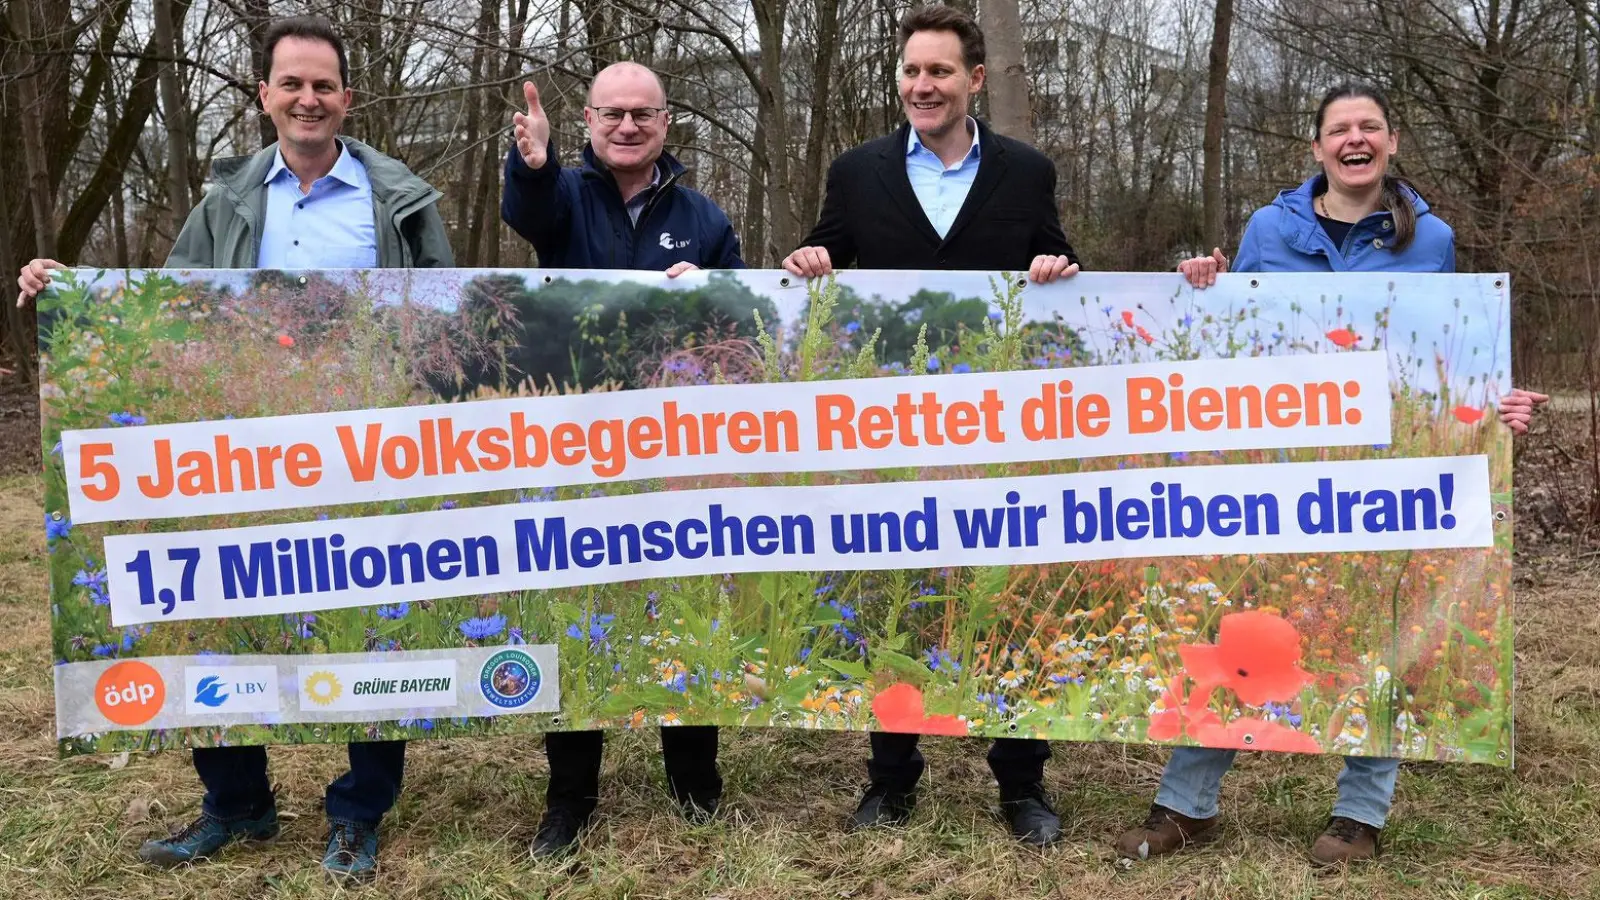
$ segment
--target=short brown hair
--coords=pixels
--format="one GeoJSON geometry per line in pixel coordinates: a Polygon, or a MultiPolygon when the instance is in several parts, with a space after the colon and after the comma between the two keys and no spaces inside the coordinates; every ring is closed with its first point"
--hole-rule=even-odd
{"type": "Polygon", "coordinates": [[[910,38],[916,33],[926,31],[944,31],[954,33],[960,40],[964,65],[969,71],[985,63],[986,51],[983,32],[971,16],[953,7],[942,5],[929,5],[914,9],[905,16],[899,25],[899,45],[902,52],[910,38]]]}
{"type": "Polygon", "coordinates": [[[269,25],[263,38],[262,80],[270,84],[274,53],[277,45],[283,38],[297,38],[328,43],[336,53],[340,73],[341,87],[349,87],[349,69],[344,43],[329,20],[320,16],[301,16],[276,20],[269,25]]]}

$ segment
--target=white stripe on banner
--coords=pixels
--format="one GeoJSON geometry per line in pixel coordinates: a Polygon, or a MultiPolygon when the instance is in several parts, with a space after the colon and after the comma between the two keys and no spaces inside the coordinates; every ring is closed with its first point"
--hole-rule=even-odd
{"type": "Polygon", "coordinates": [[[218,726],[399,721],[405,719],[474,717],[560,711],[558,649],[554,644],[540,644],[332,654],[151,657],[63,664],[54,668],[58,737],[78,737],[116,730],[150,730],[218,726]]]}
{"type": "Polygon", "coordinates": [[[769,384],[695,386],[137,427],[65,431],[62,440],[71,515],[79,523],[197,516],[539,487],[679,476],[987,464],[1131,454],[1390,443],[1391,403],[1386,352],[1365,352],[1161,363],[1087,368],[769,384]]]}
{"type": "Polygon", "coordinates": [[[1033,564],[1083,560],[1235,553],[1325,552],[1492,546],[1493,535],[1487,456],[1466,456],[1275,464],[1196,466],[1005,478],[802,487],[756,487],[643,494],[206,531],[112,536],[105,540],[113,624],[265,615],[480,594],[732,572],[861,570],[1033,564]]]}

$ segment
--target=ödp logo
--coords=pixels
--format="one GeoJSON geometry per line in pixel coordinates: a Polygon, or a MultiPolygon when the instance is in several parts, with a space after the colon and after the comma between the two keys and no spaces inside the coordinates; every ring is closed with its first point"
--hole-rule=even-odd
{"type": "Polygon", "coordinates": [[[150,721],[160,712],[165,700],[165,684],[159,672],[148,664],[135,660],[118,662],[106,670],[96,683],[95,696],[98,709],[112,723],[126,727],[135,727],[150,721]]]}

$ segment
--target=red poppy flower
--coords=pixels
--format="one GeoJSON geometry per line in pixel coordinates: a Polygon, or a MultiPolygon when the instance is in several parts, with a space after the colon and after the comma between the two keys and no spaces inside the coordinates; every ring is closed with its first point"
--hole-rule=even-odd
{"type": "Polygon", "coordinates": [[[1125,325],[1129,327],[1134,327],[1134,312],[1125,309],[1121,314],[1122,319],[1125,325]]]}
{"type": "Polygon", "coordinates": [[[1301,651],[1300,637],[1292,624],[1278,616],[1258,611],[1248,611],[1222,616],[1216,644],[1183,645],[1178,648],[1188,674],[1201,687],[1221,686],[1232,690],[1244,704],[1255,706],[1291,700],[1312,678],[1299,666],[1301,651]]]}
{"type": "Polygon", "coordinates": [[[280,333],[277,337],[277,342],[281,347],[290,348],[294,346],[295,342],[294,338],[286,333],[280,333]]]}
{"type": "Polygon", "coordinates": [[[1143,326],[1137,326],[1136,330],[1138,337],[1144,340],[1147,345],[1153,343],[1153,336],[1143,326]]]}
{"type": "Polygon", "coordinates": [[[1190,734],[1204,746],[1222,749],[1264,750],[1286,752],[1323,753],[1321,746],[1314,737],[1279,723],[1256,719],[1241,718],[1225,726],[1214,724],[1190,734]]]}
{"type": "Polygon", "coordinates": [[[1352,329],[1346,328],[1342,328],[1328,331],[1325,336],[1336,345],[1342,348],[1348,349],[1357,343],[1360,338],[1352,329]]]}
{"type": "Polygon", "coordinates": [[[1478,409],[1463,405],[1455,408],[1452,412],[1453,416],[1459,421],[1469,425],[1477,424],[1484,417],[1484,410],[1478,409]]]}
{"type": "Polygon", "coordinates": [[[1160,699],[1165,709],[1151,715],[1146,737],[1154,741],[1167,741],[1175,739],[1186,731],[1198,740],[1197,731],[1220,724],[1220,720],[1208,707],[1210,692],[1209,688],[1199,686],[1191,693],[1187,702],[1183,700],[1183,676],[1174,676],[1160,699]]]}
{"type": "Polygon", "coordinates": [[[884,731],[899,733],[911,733],[953,736],[965,736],[969,733],[966,724],[956,716],[948,715],[926,716],[924,710],[924,701],[920,690],[911,684],[897,683],[877,693],[872,700],[872,709],[884,731]]]}

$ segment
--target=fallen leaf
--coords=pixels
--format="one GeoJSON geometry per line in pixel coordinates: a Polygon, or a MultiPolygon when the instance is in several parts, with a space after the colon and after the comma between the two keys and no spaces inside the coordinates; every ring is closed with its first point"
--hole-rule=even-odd
{"type": "Polygon", "coordinates": [[[129,804],[125,810],[122,819],[124,825],[129,826],[139,825],[150,820],[153,808],[159,808],[160,804],[145,797],[136,797],[129,804]]]}
{"type": "Polygon", "coordinates": [[[110,770],[119,770],[127,766],[130,759],[130,754],[127,750],[115,755],[108,761],[107,765],[110,770]]]}

